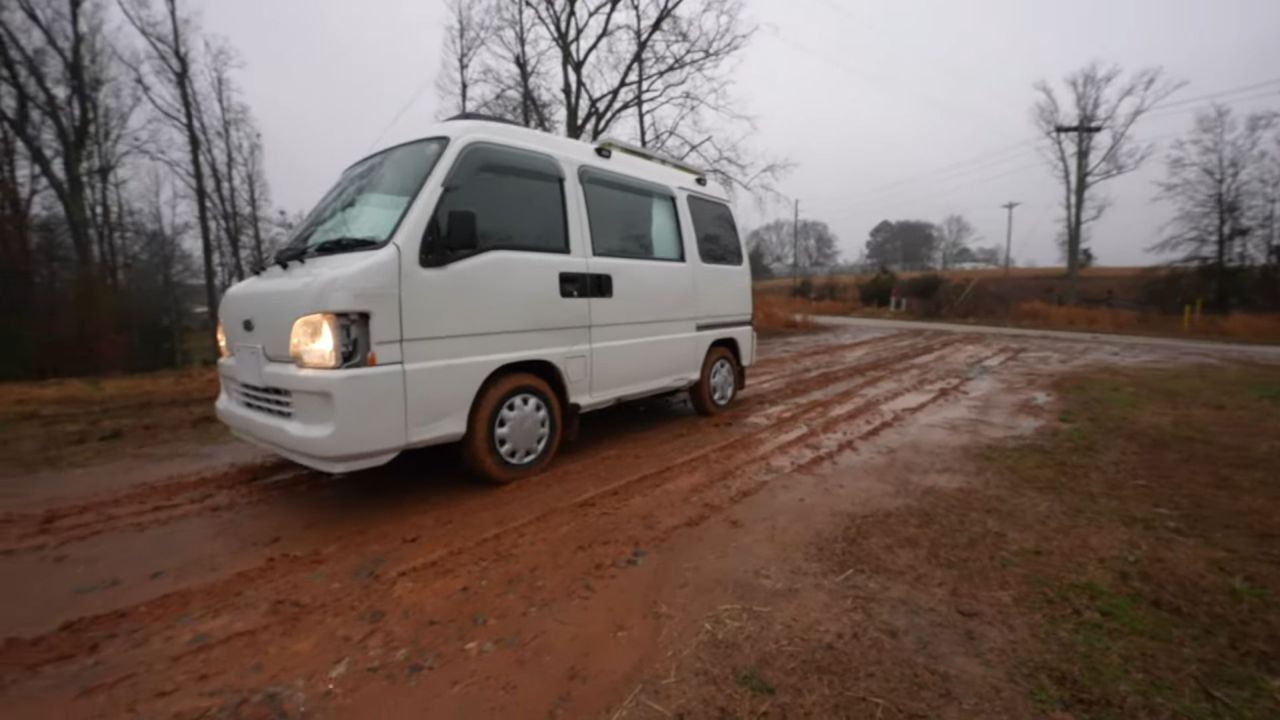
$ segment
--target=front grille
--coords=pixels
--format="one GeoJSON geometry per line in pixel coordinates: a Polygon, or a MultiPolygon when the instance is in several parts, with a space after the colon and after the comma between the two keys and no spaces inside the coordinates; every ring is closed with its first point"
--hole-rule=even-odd
{"type": "Polygon", "coordinates": [[[278,417],[291,418],[293,414],[292,396],[290,391],[278,388],[246,384],[234,380],[226,379],[228,392],[232,398],[244,407],[278,417]]]}

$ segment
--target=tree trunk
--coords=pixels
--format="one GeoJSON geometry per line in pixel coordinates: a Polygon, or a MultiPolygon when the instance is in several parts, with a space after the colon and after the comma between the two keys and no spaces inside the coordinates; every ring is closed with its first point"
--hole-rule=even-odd
{"type": "Polygon", "coordinates": [[[1215,305],[1220,312],[1227,312],[1229,303],[1228,296],[1227,270],[1226,266],[1227,256],[1227,208],[1221,192],[1218,193],[1217,200],[1216,254],[1215,257],[1215,305]]]}
{"type": "Polygon", "coordinates": [[[1082,239],[1083,209],[1087,188],[1085,184],[1085,170],[1088,156],[1084,132],[1080,132],[1077,137],[1076,174],[1074,193],[1068,237],[1068,274],[1065,300],[1068,305],[1075,305],[1078,300],[1078,280],[1082,239]]]}
{"type": "Polygon", "coordinates": [[[166,0],[177,65],[176,77],[188,144],[195,193],[203,263],[203,272],[206,294],[208,325],[207,329],[212,357],[216,362],[220,354],[216,336],[218,293],[214,271],[213,251],[209,220],[208,201],[201,156],[201,148],[192,94],[190,66],[187,52],[183,46],[176,0],[166,0]]]}

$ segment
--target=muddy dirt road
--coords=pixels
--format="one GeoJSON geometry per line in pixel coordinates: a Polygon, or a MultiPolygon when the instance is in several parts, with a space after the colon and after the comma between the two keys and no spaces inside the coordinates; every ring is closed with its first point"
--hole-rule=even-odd
{"type": "Polygon", "coordinates": [[[976,439],[1026,432],[1048,411],[1044,380],[1069,368],[1112,363],[1177,363],[1259,359],[1252,351],[1222,347],[1183,347],[881,327],[843,326],[821,333],[768,341],[736,408],[716,421],[695,417],[683,399],[619,407],[584,418],[582,437],[566,445],[551,471],[532,481],[496,489],[467,482],[452,447],[408,453],[386,468],[334,479],[261,454],[233,441],[165,444],[163,429],[145,456],[86,464],[74,469],[0,476],[0,581],[0,693],[7,717],[389,717],[661,717],[637,700],[638,682],[671,661],[673,650],[705,613],[751,596],[762,563],[781,567],[835,508],[906,502],[910,462],[946,463],[947,451],[976,439]]]}

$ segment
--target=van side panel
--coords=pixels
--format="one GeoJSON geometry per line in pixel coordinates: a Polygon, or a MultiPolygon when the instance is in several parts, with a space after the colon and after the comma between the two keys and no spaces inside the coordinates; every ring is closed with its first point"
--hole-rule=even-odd
{"type": "Polygon", "coordinates": [[[591,272],[612,276],[613,298],[592,299],[591,338],[593,372],[591,390],[596,399],[627,395],[651,389],[672,388],[690,383],[698,377],[701,359],[695,347],[696,301],[692,270],[688,263],[594,257],[589,260],[591,272]]]}

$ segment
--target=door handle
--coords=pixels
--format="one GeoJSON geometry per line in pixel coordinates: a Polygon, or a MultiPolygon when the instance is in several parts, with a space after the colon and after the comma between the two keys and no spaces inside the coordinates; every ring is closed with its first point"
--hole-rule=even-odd
{"type": "Polygon", "coordinates": [[[613,294],[612,278],[609,274],[576,273],[562,272],[559,276],[560,294],[562,298],[611,298],[613,294]]]}
{"type": "Polygon", "coordinates": [[[612,275],[604,274],[590,274],[589,286],[592,298],[611,298],[613,295],[612,275]]]}
{"type": "Polygon", "coordinates": [[[559,276],[560,297],[565,298],[579,298],[588,297],[589,286],[588,275],[585,273],[576,273],[562,272],[559,276]]]}

